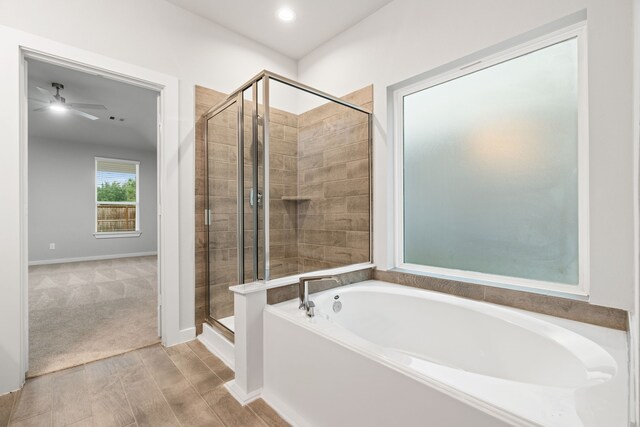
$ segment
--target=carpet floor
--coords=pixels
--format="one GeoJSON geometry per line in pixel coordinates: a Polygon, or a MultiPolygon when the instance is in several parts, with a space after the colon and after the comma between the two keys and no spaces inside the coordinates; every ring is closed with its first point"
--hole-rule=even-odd
{"type": "Polygon", "coordinates": [[[157,327],[157,258],[153,256],[33,266],[29,267],[29,377],[37,376],[123,353],[159,342],[157,327]]]}

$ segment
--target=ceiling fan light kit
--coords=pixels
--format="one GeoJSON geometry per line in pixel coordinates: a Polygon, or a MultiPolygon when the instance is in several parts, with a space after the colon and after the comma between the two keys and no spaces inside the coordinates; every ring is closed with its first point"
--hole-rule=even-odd
{"type": "Polygon", "coordinates": [[[67,103],[65,98],[60,95],[60,91],[64,89],[64,85],[53,81],[52,86],[56,91],[55,95],[49,91],[40,87],[35,87],[39,92],[47,97],[48,105],[44,107],[32,110],[35,112],[52,111],[56,113],[69,113],[91,120],[97,120],[100,118],[79,110],[80,109],[92,109],[107,110],[104,105],[97,104],[75,103],[67,103]]]}

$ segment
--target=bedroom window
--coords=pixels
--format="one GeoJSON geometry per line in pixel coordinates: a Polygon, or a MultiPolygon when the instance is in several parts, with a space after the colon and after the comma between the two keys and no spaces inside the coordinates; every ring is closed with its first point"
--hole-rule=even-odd
{"type": "Polygon", "coordinates": [[[400,88],[394,93],[396,145],[396,267],[452,279],[505,287],[553,290],[568,294],[587,295],[587,218],[588,206],[587,149],[584,27],[580,26],[479,60],[448,73],[400,88]]]}
{"type": "Polygon", "coordinates": [[[101,158],[95,157],[95,179],[96,225],[96,237],[106,237],[139,236],[140,227],[139,214],[139,162],[135,161],[101,158]]]}

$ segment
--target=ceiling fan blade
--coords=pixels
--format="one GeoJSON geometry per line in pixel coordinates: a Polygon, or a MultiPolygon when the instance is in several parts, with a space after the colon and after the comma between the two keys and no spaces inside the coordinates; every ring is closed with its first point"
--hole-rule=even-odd
{"type": "Polygon", "coordinates": [[[73,114],[92,120],[97,120],[100,118],[90,114],[77,110],[70,108],[69,107],[68,111],[73,114]]]}
{"type": "Polygon", "coordinates": [[[98,104],[77,103],[72,103],[68,104],[65,104],[73,108],[89,109],[93,109],[106,110],[106,106],[98,104]]]}
{"type": "Polygon", "coordinates": [[[49,102],[41,99],[33,98],[28,98],[29,103],[30,102],[47,103],[49,102]]]}
{"type": "Polygon", "coordinates": [[[34,112],[39,112],[48,111],[50,109],[49,106],[44,106],[46,107],[43,107],[32,110],[34,112]]]}
{"type": "Polygon", "coordinates": [[[36,87],[37,90],[42,94],[46,96],[48,100],[55,102],[57,101],[55,97],[47,90],[40,87],[36,87]]]}

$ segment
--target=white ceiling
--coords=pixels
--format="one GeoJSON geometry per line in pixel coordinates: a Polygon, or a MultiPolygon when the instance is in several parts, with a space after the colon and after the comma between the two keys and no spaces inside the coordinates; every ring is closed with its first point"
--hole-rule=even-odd
{"type": "Polygon", "coordinates": [[[58,139],[64,141],[94,144],[102,144],[146,150],[156,149],[157,92],[98,76],[30,59],[28,65],[29,129],[29,136],[58,139]],[[51,85],[52,82],[62,83],[65,87],[61,92],[67,103],[88,103],[105,105],[107,110],[84,109],[80,110],[100,118],[94,121],[70,114],[58,114],[50,111],[34,112],[32,110],[48,105],[37,101],[46,97],[34,88],[38,86],[55,93],[51,85]],[[110,120],[109,116],[114,116],[116,120],[110,120]]]}
{"type": "Polygon", "coordinates": [[[172,3],[247,37],[263,44],[293,59],[300,59],[320,45],[357,23],[393,0],[232,0],[167,0],[172,3]],[[280,21],[276,15],[277,11],[284,6],[291,8],[296,14],[296,20],[288,23],[280,21]]]}

